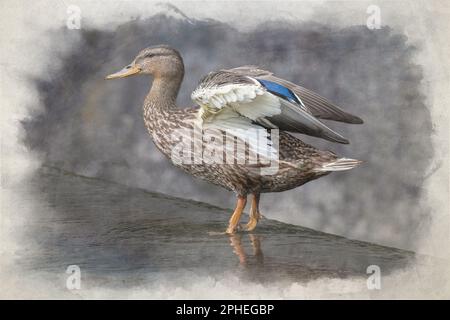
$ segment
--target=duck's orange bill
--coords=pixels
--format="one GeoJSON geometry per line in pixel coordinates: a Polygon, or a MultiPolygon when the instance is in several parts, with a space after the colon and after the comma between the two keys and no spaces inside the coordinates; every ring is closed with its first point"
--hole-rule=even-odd
{"type": "Polygon", "coordinates": [[[115,73],[109,75],[104,79],[114,79],[127,77],[132,75],[137,74],[141,72],[141,70],[139,67],[130,65],[115,73]]]}

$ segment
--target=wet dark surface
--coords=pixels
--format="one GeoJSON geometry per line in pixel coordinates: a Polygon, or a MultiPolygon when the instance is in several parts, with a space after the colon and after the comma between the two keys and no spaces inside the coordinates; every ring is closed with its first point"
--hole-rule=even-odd
{"type": "Polygon", "coordinates": [[[413,253],[349,239],[271,220],[264,219],[253,233],[242,232],[232,236],[210,233],[224,231],[231,211],[201,203],[167,196],[100,180],[82,177],[49,168],[43,168],[32,178],[30,186],[36,195],[38,206],[26,225],[25,238],[34,239],[33,250],[18,251],[19,265],[28,270],[61,273],[68,265],[77,264],[90,279],[113,278],[126,284],[137,284],[143,279],[157,278],[165,275],[189,273],[210,276],[230,272],[250,281],[261,282],[276,281],[301,281],[313,279],[323,276],[332,277],[364,276],[369,265],[376,264],[386,273],[406,266],[414,257],[413,253]]]}

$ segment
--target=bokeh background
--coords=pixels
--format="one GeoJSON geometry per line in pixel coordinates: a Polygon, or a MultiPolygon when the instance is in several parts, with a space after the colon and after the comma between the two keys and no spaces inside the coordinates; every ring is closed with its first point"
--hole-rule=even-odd
{"type": "Polygon", "coordinates": [[[428,173],[433,151],[431,142],[432,124],[422,87],[423,76],[421,66],[413,63],[418,48],[408,42],[408,37],[386,26],[379,30],[370,30],[364,25],[335,29],[316,21],[297,23],[274,21],[263,23],[249,31],[240,31],[229,24],[217,21],[175,17],[161,13],[145,19],[134,19],[111,30],[84,28],[75,33],[65,27],[50,32],[55,45],[62,41],[71,44],[69,49],[52,57],[52,67],[45,78],[30,77],[29,81],[37,90],[42,108],[28,116],[22,123],[24,144],[47,165],[86,175],[176,196],[203,201],[226,208],[234,206],[234,194],[193,178],[173,167],[155,148],[144,126],[142,118],[142,104],[151,84],[151,78],[139,77],[104,82],[104,76],[127,65],[142,48],[157,44],[168,44],[181,51],[186,67],[186,74],[178,100],[180,107],[192,106],[189,96],[202,76],[212,70],[254,64],[273,71],[279,76],[313,90],[365,120],[364,125],[350,125],[328,122],[330,126],[351,140],[351,145],[339,145],[299,135],[305,141],[323,149],[329,149],[341,155],[366,161],[360,168],[344,173],[336,173],[288,192],[263,195],[261,212],[267,217],[349,237],[413,250],[415,240],[430,218],[429,209],[421,204],[422,184],[428,173]]]}

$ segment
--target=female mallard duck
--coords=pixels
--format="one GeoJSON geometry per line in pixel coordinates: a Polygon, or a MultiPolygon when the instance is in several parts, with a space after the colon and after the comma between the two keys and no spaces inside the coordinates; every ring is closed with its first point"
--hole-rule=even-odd
{"type": "Polygon", "coordinates": [[[349,143],[346,139],[318,120],[324,119],[356,124],[362,123],[361,119],[343,111],[312,91],[274,76],[271,72],[248,66],[213,72],[201,80],[191,97],[201,107],[180,109],[175,104],[184,73],[183,59],[177,51],[167,46],[159,45],[142,50],[129,66],[116,73],[109,75],[107,80],[140,74],[153,75],[153,82],[143,106],[145,124],[158,149],[186,172],[237,193],[237,204],[225,233],[234,233],[238,228],[240,218],[246,204],[248,194],[253,194],[249,221],[244,229],[250,231],[254,229],[261,216],[259,210],[260,194],[266,192],[278,192],[294,188],[332,172],[351,169],[358,165],[361,161],[345,158],[340,158],[330,151],[320,151],[286,132],[302,133],[340,143],[349,143]],[[207,149],[213,160],[204,158],[199,161],[195,156],[197,143],[201,143],[200,154],[204,155],[207,149]],[[205,129],[220,133],[220,139],[216,140],[218,136],[205,138],[205,129]],[[258,135],[253,133],[260,130],[279,132],[278,138],[275,134],[258,135]],[[232,148],[222,139],[231,133],[232,137],[232,148]],[[244,145],[244,154],[235,149],[235,143],[244,145]],[[180,142],[184,137],[190,141],[180,149],[180,142]],[[256,156],[257,162],[248,160],[252,154],[256,156]],[[268,168],[276,168],[276,170],[262,171],[268,168]],[[200,128],[201,135],[194,134],[200,128]],[[213,144],[216,152],[210,152],[213,144]],[[223,151],[216,147],[225,147],[223,151]],[[220,161],[226,157],[226,162],[220,161]]]}

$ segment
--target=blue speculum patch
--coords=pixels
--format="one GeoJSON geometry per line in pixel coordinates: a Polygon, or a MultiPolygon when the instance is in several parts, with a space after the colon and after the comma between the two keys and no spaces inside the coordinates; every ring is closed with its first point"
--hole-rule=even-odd
{"type": "Polygon", "coordinates": [[[269,92],[289,101],[299,104],[301,104],[301,103],[296,96],[291,90],[284,86],[274,82],[266,80],[257,79],[269,92]]]}

